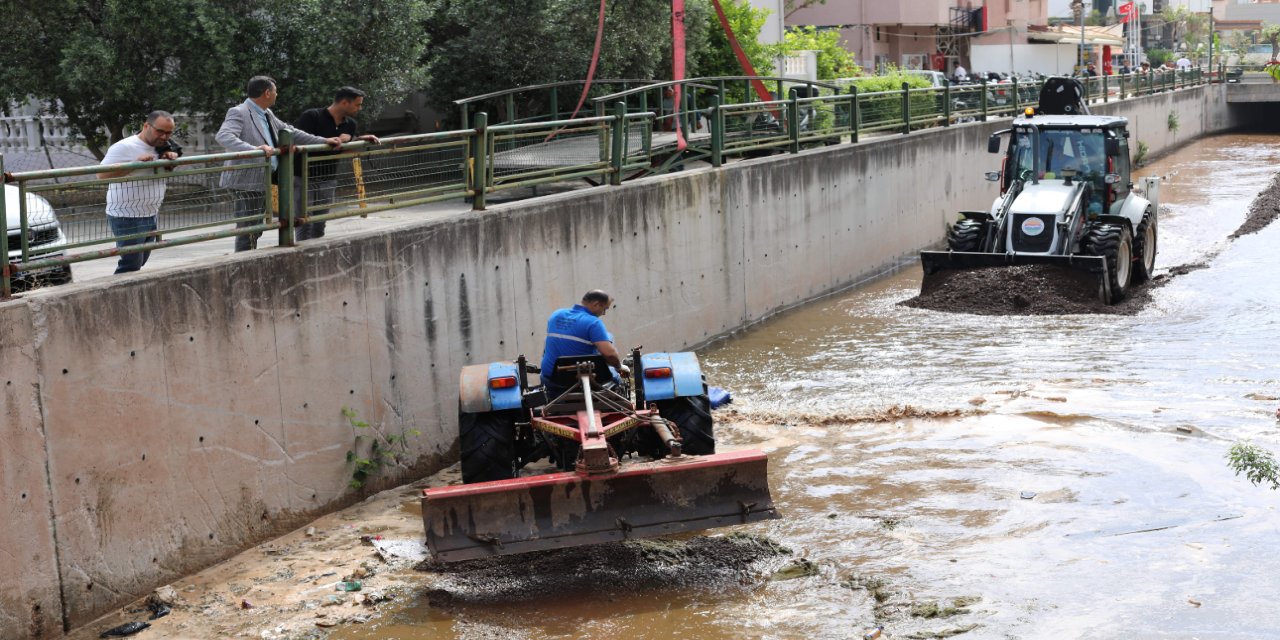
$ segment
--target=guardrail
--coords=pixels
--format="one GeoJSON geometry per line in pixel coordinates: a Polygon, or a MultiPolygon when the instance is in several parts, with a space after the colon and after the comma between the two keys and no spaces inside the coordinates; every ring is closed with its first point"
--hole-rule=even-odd
{"type": "MultiPolygon", "coordinates": [[[[14,290],[62,280],[72,263],[102,259],[278,230],[280,246],[293,246],[299,225],[438,201],[472,197],[474,209],[485,209],[487,195],[508,189],[576,179],[620,184],[624,178],[658,172],[698,159],[720,167],[727,157],[798,151],[806,147],[853,142],[868,134],[905,133],[920,129],[1013,115],[1037,101],[1041,82],[983,83],[874,92],[801,81],[809,98],[791,90],[789,99],[723,105],[726,83],[738,78],[696,85],[711,95],[685,96],[686,107],[669,113],[643,110],[648,92],[663,90],[663,83],[626,90],[612,103],[597,102],[593,117],[489,125],[487,112],[474,113],[472,128],[383,139],[379,145],[354,141],[335,151],[324,145],[292,146],[292,135],[282,131],[279,147],[296,151],[278,156],[274,180],[271,161],[260,151],[199,155],[181,159],[3,174],[17,188],[17,224],[0,237],[0,256],[9,256],[0,268],[0,297],[10,297],[14,290]],[[129,202],[145,203],[163,188],[156,229],[113,230],[107,208],[129,215],[129,202]],[[655,132],[679,128],[686,133],[686,148],[677,148],[672,138],[655,151],[655,132]],[[97,179],[97,172],[131,171],[122,178],[97,179]]],[[[1202,84],[1209,76],[1196,69],[1086,79],[1087,101],[1104,102],[1202,84]]],[[[0,219],[8,219],[7,198],[0,200],[0,219]]]]}

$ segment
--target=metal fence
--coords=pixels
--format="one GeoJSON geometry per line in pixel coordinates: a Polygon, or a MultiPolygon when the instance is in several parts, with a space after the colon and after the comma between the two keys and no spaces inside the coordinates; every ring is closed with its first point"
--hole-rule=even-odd
{"type": "MultiPolygon", "coordinates": [[[[859,141],[865,135],[897,133],[1012,115],[1037,102],[1041,82],[1017,81],[863,93],[851,87],[839,93],[830,85],[798,83],[788,99],[726,104],[726,79],[694,79],[680,106],[668,105],[657,111],[641,110],[665,85],[632,89],[617,102],[595,104],[596,116],[489,125],[485,111],[469,117],[473,128],[383,139],[378,145],[357,141],[334,151],[325,145],[298,146],[294,154],[275,157],[278,171],[261,151],[190,156],[174,161],[156,161],[5,173],[6,198],[0,200],[0,219],[8,219],[8,233],[0,236],[0,254],[9,256],[0,273],[0,297],[19,289],[68,280],[72,263],[152,251],[222,238],[256,235],[278,229],[280,245],[293,246],[299,225],[444,200],[472,198],[474,209],[484,209],[487,194],[514,188],[578,179],[619,184],[627,177],[659,172],[699,159],[719,167],[728,157],[799,151],[806,147],[859,141]],[[137,215],[155,221],[155,229],[122,224],[137,215]],[[97,178],[100,172],[122,172],[124,177],[97,178]],[[677,146],[676,128],[684,135],[685,147],[677,146]]],[[[1203,84],[1209,76],[1197,70],[1087,79],[1086,100],[1097,103],[1203,84]]],[[[282,131],[280,148],[290,148],[292,135],[282,131]]],[[[0,172],[8,169],[2,155],[0,172]]]]}

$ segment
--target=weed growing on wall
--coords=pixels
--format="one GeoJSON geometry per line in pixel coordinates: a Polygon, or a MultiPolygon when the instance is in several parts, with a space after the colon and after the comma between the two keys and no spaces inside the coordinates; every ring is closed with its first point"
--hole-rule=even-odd
{"type": "Polygon", "coordinates": [[[1171,110],[1168,115],[1167,120],[1167,126],[1169,131],[1174,132],[1178,131],[1179,125],[1179,120],[1178,115],[1176,111],[1171,110]]]}
{"type": "Polygon", "coordinates": [[[362,488],[368,479],[379,472],[384,466],[401,464],[400,456],[408,452],[407,438],[422,435],[418,429],[407,429],[398,434],[385,434],[371,426],[367,421],[361,420],[355,410],[345,406],[341,410],[343,416],[347,418],[355,434],[353,448],[346,453],[346,462],[353,466],[349,486],[354,489],[362,488]]]}

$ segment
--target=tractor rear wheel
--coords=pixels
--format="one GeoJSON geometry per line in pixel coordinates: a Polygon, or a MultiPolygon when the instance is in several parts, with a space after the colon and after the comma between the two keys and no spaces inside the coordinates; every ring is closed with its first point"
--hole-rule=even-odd
{"type": "Polygon", "coordinates": [[[682,453],[692,455],[707,455],[715,453],[715,443],[713,427],[713,420],[710,409],[710,402],[706,394],[698,396],[683,397],[657,402],[659,413],[662,417],[678,426],[682,444],[682,453]]]}
{"type": "Polygon", "coordinates": [[[459,441],[463,481],[466,484],[514,478],[515,447],[517,411],[494,411],[483,413],[459,413],[459,441]]]}
{"type": "Polygon", "coordinates": [[[1148,209],[1142,221],[1137,229],[1133,247],[1135,257],[1132,282],[1136,284],[1145,282],[1153,276],[1157,244],[1157,216],[1154,210],[1148,209]]]}
{"type": "Polygon", "coordinates": [[[985,224],[981,221],[969,219],[963,219],[954,223],[949,230],[947,236],[948,249],[957,252],[981,252],[981,245],[985,235],[985,224]]]}
{"type": "Polygon", "coordinates": [[[1132,238],[1129,230],[1126,226],[1110,224],[1099,224],[1088,229],[1082,241],[1082,248],[1085,254],[1105,257],[1110,288],[1110,298],[1103,301],[1107,304],[1115,304],[1124,299],[1131,281],[1133,270],[1132,238]]]}

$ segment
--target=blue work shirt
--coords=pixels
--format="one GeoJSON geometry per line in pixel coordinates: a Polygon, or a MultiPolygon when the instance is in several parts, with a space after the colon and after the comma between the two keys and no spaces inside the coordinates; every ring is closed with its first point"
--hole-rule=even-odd
{"type": "Polygon", "coordinates": [[[613,342],[613,338],[600,318],[594,315],[583,305],[575,305],[571,308],[559,309],[550,316],[547,327],[547,334],[541,366],[543,380],[550,378],[557,358],[563,356],[591,355],[599,353],[593,343],[601,341],[613,342]]]}

